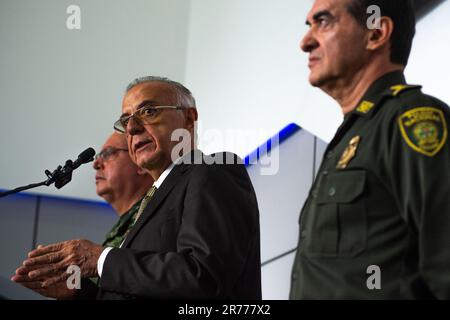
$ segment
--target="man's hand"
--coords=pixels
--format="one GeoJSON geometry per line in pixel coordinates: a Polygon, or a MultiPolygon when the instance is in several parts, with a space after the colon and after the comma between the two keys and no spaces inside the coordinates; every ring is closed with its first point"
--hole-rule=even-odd
{"type": "Polygon", "coordinates": [[[46,297],[58,299],[72,299],[75,295],[77,289],[69,289],[66,282],[67,281],[59,282],[46,288],[42,287],[42,283],[40,281],[36,281],[29,278],[26,274],[22,275],[20,270],[17,268],[16,273],[11,279],[11,280],[20,284],[23,286],[28,288],[46,297]]]}
{"type": "MultiPolygon", "coordinates": [[[[16,270],[16,275],[21,276],[26,275],[34,285],[36,281],[41,282],[41,288],[48,288],[59,283],[66,283],[66,279],[70,276],[66,271],[70,265],[75,265],[79,267],[81,271],[81,278],[95,277],[98,276],[97,269],[97,262],[104,248],[87,240],[81,240],[71,240],[46,246],[40,246],[28,254],[28,259],[23,262],[23,266],[16,270]]],[[[25,278],[17,278],[23,280],[25,278]]]]}

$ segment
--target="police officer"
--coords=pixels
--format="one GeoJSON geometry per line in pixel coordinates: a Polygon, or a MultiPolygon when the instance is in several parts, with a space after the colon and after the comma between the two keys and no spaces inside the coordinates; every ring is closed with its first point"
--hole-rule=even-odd
{"type": "Polygon", "coordinates": [[[447,105],[435,98],[422,93],[420,86],[406,84],[403,72],[408,60],[415,31],[414,11],[409,0],[316,0],[306,20],[310,28],[301,43],[302,50],[309,53],[310,83],[324,91],[338,102],[344,114],[344,120],[326,151],[317,176],[301,213],[299,243],[292,272],[290,299],[392,299],[450,298],[450,144],[448,140],[450,113],[447,105]],[[367,7],[377,5],[381,10],[381,17],[371,25],[368,20],[367,7]]]}

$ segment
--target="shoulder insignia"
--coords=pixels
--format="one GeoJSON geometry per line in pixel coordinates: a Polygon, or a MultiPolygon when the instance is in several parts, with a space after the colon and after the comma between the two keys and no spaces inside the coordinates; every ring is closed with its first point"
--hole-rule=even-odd
{"type": "Polygon", "coordinates": [[[374,108],[375,104],[369,101],[365,100],[360,103],[356,110],[361,113],[366,114],[372,110],[374,108]]]}
{"type": "Polygon", "coordinates": [[[448,133],[447,130],[447,126],[443,111],[433,107],[420,107],[408,111],[402,114],[398,119],[399,124],[402,136],[409,147],[418,152],[431,157],[438,153],[446,143],[448,133]]]}
{"type": "Polygon", "coordinates": [[[397,96],[401,93],[412,89],[419,89],[423,86],[417,85],[397,85],[390,87],[390,88],[392,96],[397,96]]]}

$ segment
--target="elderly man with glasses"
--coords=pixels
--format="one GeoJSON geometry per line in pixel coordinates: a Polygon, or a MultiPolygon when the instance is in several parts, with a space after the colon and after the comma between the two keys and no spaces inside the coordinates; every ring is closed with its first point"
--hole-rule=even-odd
{"type": "Polygon", "coordinates": [[[95,156],[95,160],[93,166],[96,171],[95,180],[97,194],[107,201],[115,210],[120,217],[118,221],[107,235],[103,244],[105,246],[119,247],[123,240],[126,232],[133,226],[141,201],[144,196],[153,183],[153,178],[147,174],[147,172],[132,162],[128,153],[127,143],[123,135],[117,133],[113,133],[103,146],[101,151],[95,156]]]}
{"type": "Polygon", "coordinates": [[[223,153],[207,156],[196,148],[196,123],[198,115],[194,99],[190,91],[179,83],[161,77],[146,77],[135,80],[128,86],[123,100],[121,117],[114,125],[115,130],[126,135],[129,153],[133,162],[150,174],[155,181],[142,201],[135,219],[135,224],[118,248],[110,246],[100,246],[86,240],[47,246],[32,251],[19,272],[46,288],[66,278],[65,269],[71,265],[80,266],[82,278],[100,277],[97,299],[184,299],[261,299],[259,212],[255,193],[247,172],[241,160],[235,154],[223,153]]]}
{"type": "MultiPolygon", "coordinates": [[[[127,233],[133,227],[140,204],[144,196],[153,183],[152,177],[146,172],[131,161],[128,151],[127,143],[125,137],[117,133],[113,133],[108,138],[102,147],[101,151],[95,156],[93,167],[96,171],[95,179],[96,187],[96,193],[111,205],[119,216],[119,220],[117,222],[106,235],[105,239],[102,246],[113,247],[119,247],[127,233]]],[[[82,290],[78,291],[69,289],[65,280],[47,288],[42,288],[40,282],[32,281],[20,272],[14,279],[25,286],[45,296],[57,298],[94,298],[97,290],[97,284],[98,278],[91,278],[92,284],[87,278],[82,281],[82,290]]]]}

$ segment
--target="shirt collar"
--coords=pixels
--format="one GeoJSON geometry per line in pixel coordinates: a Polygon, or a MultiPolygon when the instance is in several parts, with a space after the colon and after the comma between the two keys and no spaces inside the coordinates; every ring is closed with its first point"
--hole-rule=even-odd
{"type": "Polygon", "coordinates": [[[154,186],[158,189],[159,189],[161,185],[166,178],[169,174],[173,168],[174,167],[174,163],[171,163],[164,171],[159,177],[155,182],[154,180],[153,186],[154,186]]]}
{"type": "Polygon", "coordinates": [[[198,152],[202,153],[198,150],[192,150],[186,154],[181,157],[180,157],[170,164],[165,170],[153,184],[157,189],[159,189],[163,182],[167,177],[170,173],[176,164],[177,165],[183,163],[183,161],[189,157],[192,157],[195,153],[195,156],[198,152]]]}

